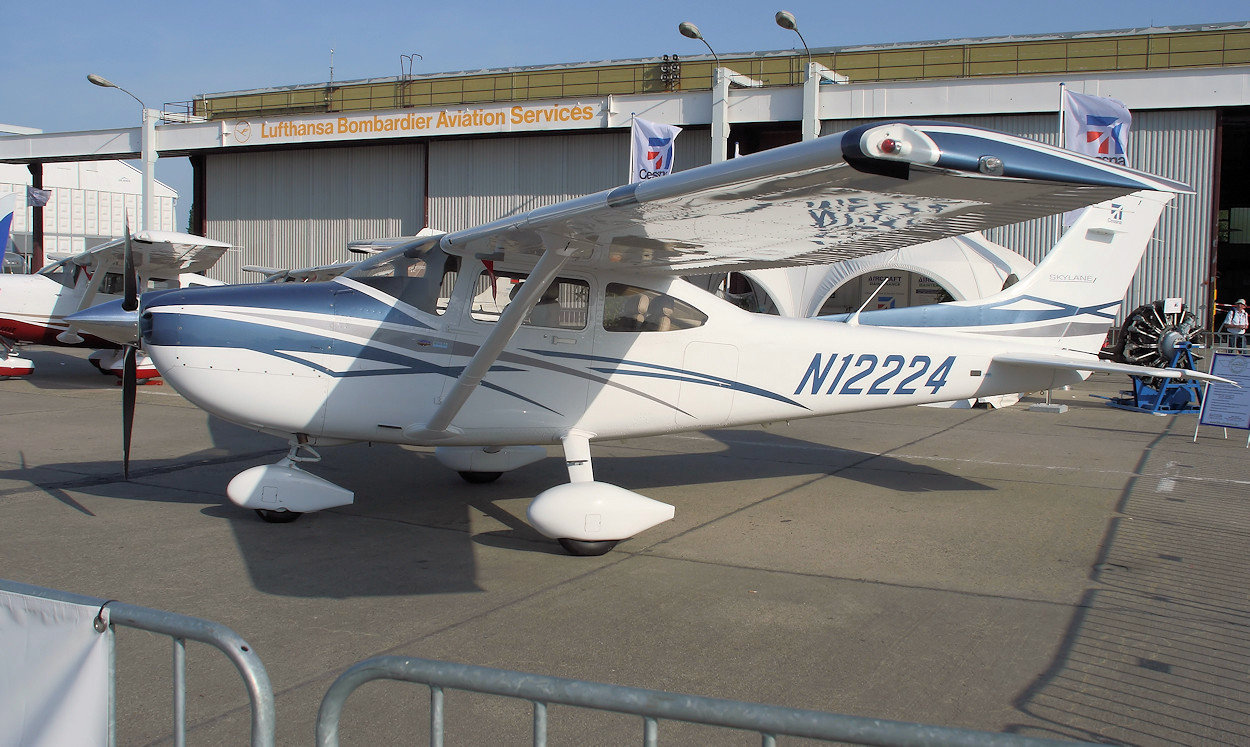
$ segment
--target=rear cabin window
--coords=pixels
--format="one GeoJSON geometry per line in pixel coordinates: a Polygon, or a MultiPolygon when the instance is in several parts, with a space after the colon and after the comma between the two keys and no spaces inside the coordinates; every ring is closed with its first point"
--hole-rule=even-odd
{"type": "Polygon", "coordinates": [[[652,290],[612,282],[606,289],[603,321],[604,329],[610,332],[661,332],[695,328],[703,325],[707,319],[706,315],[693,306],[672,296],[652,290]]]}

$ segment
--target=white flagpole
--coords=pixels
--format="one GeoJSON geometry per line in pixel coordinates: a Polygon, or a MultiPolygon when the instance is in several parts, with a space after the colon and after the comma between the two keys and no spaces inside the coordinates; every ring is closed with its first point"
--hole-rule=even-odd
{"type": "Polygon", "coordinates": [[[634,180],[633,175],[635,159],[635,123],[636,113],[631,111],[630,118],[630,127],[629,131],[630,143],[627,171],[627,178],[625,183],[630,185],[634,180]]]}
{"type": "Polygon", "coordinates": [[[1066,129],[1065,125],[1066,115],[1066,98],[1064,94],[1066,89],[1066,84],[1062,82],[1059,85],[1060,96],[1059,94],[1059,126],[1058,130],[1059,136],[1059,145],[1062,149],[1067,147],[1066,140],[1066,129]]]}
{"type": "MultiPolygon", "coordinates": [[[[1059,83],[1059,125],[1058,129],[1059,147],[1067,149],[1066,136],[1066,109],[1065,82],[1059,83]]],[[[1057,221],[1057,225],[1056,238],[1061,237],[1064,232],[1064,214],[1060,213],[1056,215],[1057,221]]]]}

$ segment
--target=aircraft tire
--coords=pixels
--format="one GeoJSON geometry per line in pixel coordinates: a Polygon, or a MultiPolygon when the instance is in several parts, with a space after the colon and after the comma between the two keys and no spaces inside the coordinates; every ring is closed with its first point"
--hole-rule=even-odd
{"type": "Polygon", "coordinates": [[[614,548],[620,540],[589,541],[564,538],[559,538],[558,542],[570,555],[579,556],[602,556],[614,548]]]}
{"type": "Polygon", "coordinates": [[[255,509],[256,514],[263,520],[268,523],[282,524],[292,522],[302,516],[302,512],[296,512],[285,510],[255,509]]]}
{"type": "Polygon", "coordinates": [[[501,476],[503,472],[469,471],[459,471],[458,474],[467,482],[473,484],[485,484],[493,482],[501,476]]]}

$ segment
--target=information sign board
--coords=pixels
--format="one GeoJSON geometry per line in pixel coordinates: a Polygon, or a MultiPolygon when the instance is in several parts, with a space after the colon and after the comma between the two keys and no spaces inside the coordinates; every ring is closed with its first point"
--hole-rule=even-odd
{"type": "Polygon", "coordinates": [[[1238,382],[1240,388],[1228,384],[1213,382],[1208,384],[1199,416],[1199,425],[1250,430],[1250,356],[1219,353],[1215,353],[1213,357],[1211,373],[1238,382]]]}

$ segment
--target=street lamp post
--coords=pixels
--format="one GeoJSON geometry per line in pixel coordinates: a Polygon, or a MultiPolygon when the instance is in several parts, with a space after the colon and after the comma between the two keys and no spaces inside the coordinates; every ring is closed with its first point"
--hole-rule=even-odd
{"type": "Polygon", "coordinates": [[[780,10],[775,13],[776,24],[785,29],[794,31],[798,35],[806,53],[807,61],[803,93],[803,106],[802,139],[807,140],[816,138],[819,134],[820,123],[819,116],[820,83],[821,77],[812,60],[811,53],[798,27],[797,21],[794,15],[788,11],[780,10]]]}
{"type": "Polygon", "coordinates": [[[806,53],[809,69],[812,62],[811,53],[798,27],[797,21],[794,15],[788,11],[780,10],[775,15],[775,21],[781,27],[788,30],[792,30],[798,35],[806,53]]]}
{"type": "Polygon", "coordinates": [[[155,125],[161,114],[159,110],[149,109],[142,100],[126,89],[96,74],[88,74],[87,78],[89,82],[100,87],[115,88],[125,93],[138,102],[141,108],[141,137],[140,142],[142,170],[141,200],[142,206],[139,224],[140,230],[151,230],[156,228],[155,191],[155,163],[157,158],[155,125]]]}
{"type": "Polygon", "coordinates": [[[711,163],[726,161],[729,136],[729,92],[730,82],[727,70],[721,66],[718,56],[701,34],[697,26],[690,22],[681,22],[678,27],[679,32],[685,37],[702,41],[714,58],[715,66],[713,70],[712,83],[713,94],[712,100],[711,135],[712,144],[711,163]]]}

